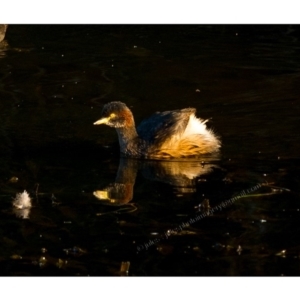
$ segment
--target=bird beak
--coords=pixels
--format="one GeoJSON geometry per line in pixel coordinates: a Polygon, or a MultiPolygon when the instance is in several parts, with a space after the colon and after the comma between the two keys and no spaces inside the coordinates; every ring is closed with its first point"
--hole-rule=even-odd
{"type": "Polygon", "coordinates": [[[93,195],[99,199],[100,200],[105,199],[109,199],[108,192],[104,190],[97,190],[93,192],[93,195]]]}
{"type": "Polygon", "coordinates": [[[93,195],[99,200],[105,201],[107,203],[113,204],[116,203],[116,200],[109,197],[108,191],[102,190],[97,190],[93,192],[93,195]],[[108,199],[108,202],[107,201],[108,199]]]}
{"type": "Polygon", "coordinates": [[[108,117],[104,118],[102,118],[93,123],[94,125],[107,124],[110,118],[108,117]]]}

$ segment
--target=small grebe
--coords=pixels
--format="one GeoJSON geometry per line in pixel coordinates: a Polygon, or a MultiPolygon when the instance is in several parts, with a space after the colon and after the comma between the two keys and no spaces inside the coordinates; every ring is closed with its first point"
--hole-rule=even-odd
{"type": "Polygon", "coordinates": [[[94,125],[105,124],[116,129],[119,140],[121,154],[126,157],[158,159],[194,157],[203,154],[217,152],[221,146],[221,142],[215,135],[212,130],[206,129],[206,121],[195,117],[196,108],[188,108],[172,111],[158,112],[142,122],[136,130],[133,115],[129,108],[122,102],[110,102],[103,107],[101,119],[95,122],[94,125]]]}

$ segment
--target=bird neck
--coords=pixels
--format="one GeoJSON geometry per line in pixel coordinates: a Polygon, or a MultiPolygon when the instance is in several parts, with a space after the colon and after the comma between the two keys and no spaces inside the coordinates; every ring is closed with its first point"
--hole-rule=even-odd
{"type": "Polygon", "coordinates": [[[136,143],[138,136],[134,123],[133,122],[133,126],[128,126],[120,128],[116,128],[118,135],[119,142],[120,146],[120,149],[122,153],[126,154],[129,152],[137,150],[135,149],[136,143]]]}

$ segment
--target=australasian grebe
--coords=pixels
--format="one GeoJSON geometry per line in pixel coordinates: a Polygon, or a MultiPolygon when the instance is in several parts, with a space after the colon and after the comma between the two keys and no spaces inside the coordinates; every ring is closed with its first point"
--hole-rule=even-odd
{"type": "Polygon", "coordinates": [[[101,118],[93,124],[95,125],[104,124],[116,128],[119,140],[121,154],[126,157],[157,159],[195,157],[203,154],[217,152],[221,145],[219,138],[210,130],[206,128],[206,124],[207,120],[202,120],[195,116],[196,108],[188,108],[170,111],[161,112],[157,112],[147,119],[143,120],[136,130],[132,112],[124,103],[116,101],[106,104],[103,108],[101,118]]]}

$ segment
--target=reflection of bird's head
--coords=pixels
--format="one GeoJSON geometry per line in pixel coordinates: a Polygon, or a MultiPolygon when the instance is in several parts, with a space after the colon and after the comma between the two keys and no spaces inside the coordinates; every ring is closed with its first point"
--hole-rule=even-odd
{"type": "Polygon", "coordinates": [[[105,204],[117,206],[126,204],[132,200],[133,196],[133,184],[128,184],[114,183],[109,186],[103,190],[97,190],[93,192],[93,195],[100,200],[105,204]]]}
{"type": "Polygon", "coordinates": [[[102,111],[101,118],[93,124],[96,125],[105,124],[111,127],[117,128],[126,127],[130,127],[134,126],[134,123],[133,116],[130,110],[124,103],[116,101],[117,102],[111,102],[107,104],[104,106],[102,111]]]}

